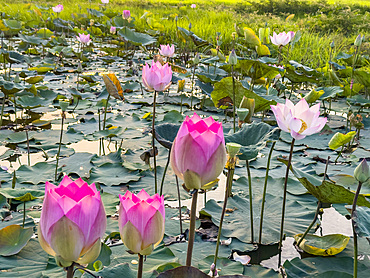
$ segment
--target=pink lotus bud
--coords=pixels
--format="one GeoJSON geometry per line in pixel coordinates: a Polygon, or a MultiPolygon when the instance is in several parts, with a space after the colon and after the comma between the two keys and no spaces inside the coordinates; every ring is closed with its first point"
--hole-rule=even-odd
{"type": "Polygon", "coordinates": [[[131,15],[130,10],[123,10],[123,14],[122,15],[123,19],[127,19],[126,20],[130,18],[131,15]]]}
{"type": "Polygon", "coordinates": [[[327,117],[320,117],[320,105],[319,103],[311,107],[309,107],[305,99],[303,97],[295,106],[290,100],[286,99],[286,105],[278,103],[276,106],[271,104],[271,108],[274,114],[279,127],[281,129],[286,132],[290,133],[292,137],[298,140],[302,139],[309,135],[320,132],[325,125],[327,121],[327,117]]]}
{"type": "Polygon", "coordinates": [[[89,45],[91,41],[90,36],[90,34],[87,34],[87,35],[79,33],[79,36],[77,36],[77,40],[81,42],[84,45],[89,45]]]}
{"type": "Polygon", "coordinates": [[[155,62],[153,60],[151,68],[147,63],[143,68],[142,75],[143,85],[150,91],[163,91],[167,89],[168,89],[171,84],[172,76],[172,72],[171,68],[167,63],[162,66],[162,65],[159,61],[155,62]]]}
{"type": "Polygon", "coordinates": [[[74,262],[81,264],[85,264],[93,261],[99,256],[101,245],[101,240],[104,235],[106,228],[106,216],[103,204],[99,192],[97,191],[94,183],[89,185],[80,178],[74,182],[67,176],[65,176],[59,186],[46,182],[45,191],[45,197],[43,205],[38,230],[38,236],[41,247],[49,254],[55,257],[58,264],[63,267],[68,267],[74,262]]]}
{"type": "Polygon", "coordinates": [[[116,27],[112,26],[110,28],[110,32],[111,34],[115,34],[116,32],[116,27]]]}
{"type": "Polygon", "coordinates": [[[52,6],[52,10],[56,13],[60,13],[64,8],[62,4],[58,4],[57,6],[53,7],[52,6]]]}
{"type": "Polygon", "coordinates": [[[276,45],[280,47],[280,46],[284,46],[288,44],[293,38],[294,36],[294,31],[293,33],[292,31],[287,33],[283,32],[279,33],[278,35],[274,32],[273,31],[273,36],[270,36],[271,42],[276,45]]]}
{"type": "Polygon", "coordinates": [[[159,51],[162,56],[171,57],[174,55],[175,49],[174,45],[172,43],[171,47],[168,43],[168,45],[160,45],[160,47],[161,47],[159,51]]]}
{"type": "Polygon", "coordinates": [[[196,4],[191,4],[190,8],[191,7],[193,9],[197,8],[196,7],[196,4]]]}
{"type": "Polygon", "coordinates": [[[135,253],[143,255],[148,255],[152,253],[154,246],[158,244],[162,239],[164,234],[165,213],[164,204],[164,197],[157,194],[150,196],[143,188],[137,195],[133,194],[129,191],[126,191],[125,195],[119,195],[120,200],[119,215],[119,229],[121,236],[121,238],[126,247],[135,253]]]}
{"type": "Polygon", "coordinates": [[[108,4],[109,2],[109,0],[101,0],[101,3],[104,4],[108,4]]]}
{"type": "Polygon", "coordinates": [[[178,177],[185,181],[186,187],[190,189],[198,189],[207,184],[215,180],[220,174],[224,168],[227,159],[223,132],[222,123],[216,121],[211,117],[202,120],[195,112],[192,118],[187,117],[182,124],[175,139],[172,147],[170,160],[172,168],[178,177]]]}

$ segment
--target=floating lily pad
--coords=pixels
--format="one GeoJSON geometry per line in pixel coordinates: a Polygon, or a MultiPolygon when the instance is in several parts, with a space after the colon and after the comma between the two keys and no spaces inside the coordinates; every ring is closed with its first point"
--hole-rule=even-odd
{"type": "MultiPolygon", "coordinates": [[[[322,236],[307,234],[299,246],[302,250],[310,254],[318,256],[333,256],[341,252],[346,247],[348,243],[350,238],[341,234],[333,234],[322,236]]],[[[302,236],[302,234],[298,234],[293,236],[297,243],[302,236]]]]}
{"type": "Polygon", "coordinates": [[[10,256],[18,253],[29,241],[33,234],[33,228],[23,228],[19,225],[10,225],[0,230],[0,255],[5,256],[10,256]]]}

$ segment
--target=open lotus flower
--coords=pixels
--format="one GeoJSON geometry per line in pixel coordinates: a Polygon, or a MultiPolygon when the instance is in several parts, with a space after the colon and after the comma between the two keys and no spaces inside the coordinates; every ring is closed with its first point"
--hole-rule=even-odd
{"type": "Polygon", "coordinates": [[[74,182],[67,176],[65,176],[59,186],[46,181],[45,192],[45,197],[43,205],[38,230],[38,236],[41,247],[49,254],[55,256],[57,264],[63,267],[68,267],[74,262],[81,264],[85,264],[93,261],[99,256],[101,245],[101,239],[104,235],[106,228],[106,216],[103,204],[101,200],[100,193],[97,191],[94,183],[89,185],[80,178],[74,182]]]}
{"type": "Polygon", "coordinates": [[[123,10],[122,16],[124,20],[125,19],[128,20],[129,19],[131,15],[130,10],[123,10]]]}
{"type": "Polygon", "coordinates": [[[108,4],[109,2],[109,0],[101,0],[102,4],[108,4]]]}
{"type": "Polygon", "coordinates": [[[182,124],[174,141],[172,146],[170,160],[172,168],[178,177],[185,181],[185,186],[190,189],[199,189],[203,186],[217,179],[224,168],[227,159],[222,123],[216,121],[211,117],[202,120],[195,112],[192,118],[187,117],[182,124]]]}
{"type": "Polygon", "coordinates": [[[87,35],[79,33],[79,36],[77,36],[78,41],[79,41],[84,45],[89,45],[91,41],[90,36],[90,34],[87,34],[87,35]]]}
{"type": "Polygon", "coordinates": [[[121,236],[121,238],[126,247],[135,253],[143,255],[148,255],[152,253],[154,246],[158,244],[162,239],[164,234],[165,213],[164,204],[164,197],[157,194],[151,196],[143,189],[136,195],[127,190],[123,196],[119,195],[120,200],[119,215],[119,229],[121,236]]]}
{"type": "Polygon", "coordinates": [[[62,4],[58,4],[57,6],[53,7],[52,6],[52,10],[56,13],[60,13],[64,8],[62,4]]]}
{"type": "Polygon", "coordinates": [[[163,65],[159,62],[154,62],[153,60],[151,68],[147,63],[143,68],[142,75],[143,85],[150,91],[163,91],[167,89],[168,89],[171,84],[172,76],[172,72],[171,68],[167,63],[163,65]]]}
{"type": "Polygon", "coordinates": [[[194,9],[196,8],[196,4],[191,4],[191,8],[194,9]]]}
{"type": "Polygon", "coordinates": [[[310,108],[305,99],[303,97],[295,106],[290,100],[286,99],[285,105],[279,103],[276,105],[271,105],[271,108],[274,114],[278,124],[279,128],[285,131],[290,133],[292,137],[298,140],[302,139],[309,135],[320,132],[325,125],[327,121],[327,117],[319,117],[320,113],[320,104],[317,104],[311,107],[310,108]]]}
{"type": "Polygon", "coordinates": [[[274,31],[273,34],[273,36],[270,36],[271,42],[276,45],[280,47],[283,46],[287,45],[293,38],[294,36],[294,32],[291,31],[287,33],[286,32],[282,32],[278,34],[277,35],[274,31]]]}
{"type": "Polygon", "coordinates": [[[174,45],[172,43],[171,47],[168,43],[168,45],[160,45],[160,47],[161,47],[159,51],[162,56],[171,57],[174,55],[175,49],[174,45]]]}
{"type": "Polygon", "coordinates": [[[112,26],[110,28],[110,32],[111,34],[115,34],[116,32],[116,27],[112,26]]]}

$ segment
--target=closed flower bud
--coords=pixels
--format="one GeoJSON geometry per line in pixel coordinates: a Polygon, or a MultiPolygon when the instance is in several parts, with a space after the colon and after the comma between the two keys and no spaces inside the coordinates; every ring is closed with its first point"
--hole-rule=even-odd
{"type": "Polygon", "coordinates": [[[66,100],[62,99],[64,100],[59,100],[59,104],[62,111],[65,112],[67,109],[69,105],[69,101],[67,100],[66,100]]]}
{"type": "Polygon", "coordinates": [[[234,65],[236,65],[238,61],[238,59],[234,49],[233,49],[230,54],[229,57],[229,64],[234,65]]]}
{"type": "Polygon", "coordinates": [[[354,45],[358,47],[361,46],[362,42],[362,37],[360,33],[356,38],[354,44],[354,45]]]}
{"type": "Polygon", "coordinates": [[[357,166],[354,172],[354,176],[356,180],[362,183],[364,183],[369,180],[370,176],[370,172],[369,167],[366,160],[367,159],[363,159],[361,163],[357,166]]]}

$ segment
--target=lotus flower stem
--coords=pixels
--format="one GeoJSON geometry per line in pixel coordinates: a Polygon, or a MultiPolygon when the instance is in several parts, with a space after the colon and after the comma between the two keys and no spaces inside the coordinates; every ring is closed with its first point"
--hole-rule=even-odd
{"type": "Polygon", "coordinates": [[[29,167],[31,163],[30,160],[30,154],[29,141],[28,130],[26,129],[25,133],[26,131],[27,146],[28,163],[28,165],[29,167]]]}
{"type": "Polygon", "coordinates": [[[231,167],[228,171],[226,184],[224,200],[222,212],[219,225],[216,247],[214,258],[214,262],[213,263],[215,267],[213,268],[212,273],[212,277],[215,277],[216,273],[216,267],[218,255],[219,248],[221,236],[222,228],[222,226],[226,210],[227,204],[228,199],[231,187],[232,187],[232,183],[235,169],[231,167]]]}
{"type": "Polygon", "coordinates": [[[139,255],[138,271],[137,278],[142,278],[143,268],[144,259],[143,261],[144,256],[140,254],[139,255]]]}
{"type": "Polygon", "coordinates": [[[16,112],[17,114],[16,105],[16,98],[14,93],[13,97],[14,101],[14,105],[15,119],[14,118],[15,124],[15,128],[17,128],[17,116],[16,112]]]}
{"type": "Polygon", "coordinates": [[[322,205],[320,201],[318,201],[317,207],[313,221],[311,223],[304,233],[300,238],[298,242],[297,241],[297,246],[300,247],[300,245],[305,237],[313,226],[316,221],[320,210],[322,206],[320,205],[322,205]]]}
{"type": "Polygon", "coordinates": [[[58,167],[59,157],[61,148],[63,132],[63,127],[65,115],[65,114],[64,110],[62,113],[62,117],[61,128],[59,144],[58,151],[56,156],[56,160],[55,177],[55,181],[57,181],[57,177],[58,167]]]}
{"type": "Polygon", "coordinates": [[[23,205],[23,221],[22,226],[24,229],[25,224],[26,210],[26,203],[24,200],[23,205]]]}
{"type": "Polygon", "coordinates": [[[170,160],[170,151],[172,150],[169,150],[168,158],[166,163],[162,178],[161,183],[160,191],[160,195],[163,195],[163,187],[166,174],[169,164],[170,160]]]}
{"type": "Polygon", "coordinates": [[[105,130],[106,122],[106,115],[109,101],[110,97],[110,94],[108,94],[108,96],[106,100],[105,108],[104,112],[103,125],[103,130],[105,130]]]}
{"type": "Polygon", "coordinates": [[[344,145],[343,145],[339,153],[334,162],[336,164],[343,151],[344,147],[344,145]]]}
{"type": "Polygon", "coordinates": [[[194,65],[193,70],[191,82],[192,82],[191,95],[191,102],[190,109],[193,110],[193,92],[194,84],[194,80],[196,65],[194,65]]]}
{"type": "Polygon", "coordinates": [[[182,214],[181,197],[180,192],[178,179],[177,175],[175,175],[177,187],[178,198],[179,206],[179,213],[180,229],[180,234],[183,234],[182,221],[182,214]]]}
{"type": "Polygon", "coordinates": [[[359,182],[356,193],[355,194],[353,202],[351,216],[353,233],[354,247],[354,260],[353,277],[356,278],[357,278],[358,254],[358,249],[357,234],[355,229],[355,225],[354,216],[355,214],[358,197],[361,189],[362,183],[360,180],[359,182]]]}
{"type": "Polygon", "coordinates": [[[236,100],[235,89],[235,85],[234,72],[233,65],[231,65],[231,70],[232,80],[233,88],[232,86],[233,92],[233,130],[235,134],[236,131],[236,100]]]}
{"type": "Polygon", "coordinates": [[[189,231],[188,246],[187,251],[186,266],[191,266],[192,254],[194,241],[195,235],[195,231],[196,213],[197,201],[198,193],[198,189],[194,189],[193,193],[192,194],[192,203],[191,207],[190,224],[189,231]]]}
{"type": "Polygon", "coordinates": [[[155,115],[156,101],[156,97],[157,93],[158,92],[154,91],[153,100],[153,107],[152,124],[152,145],[153,157],[154,169],[155,187],[155,192],[156,194],[158,190],[157,181],[157,176],[156,159],[155,142],[155,115]]]}
{"type": "Polygon", "coordinates": [[[293,153],[295,138],[293,138],[291,144],[291,146],[288,161],[285,178],[284,185],[283,201],[282,210],[282,215],[280,231],[280,237],[278,251],[279,249],[278,260],[278,268],[282,267],[281,266],[282,245],[283,238],[284,220],[285,212],[286,200],[287,190],[287,186],[289,171],[291,164],[292,157],[293,153]]]}
{"type": "Polygon", "coordinates": [[[0,127],[2,126],[2,122],[4,109],[5,105],[6,95],[4,94],[2,102],[1,112],[0,121],[0,127]]]}
{"type": "Polygon", "coordinates": [[[253,211],[252,194],[252,183],[250,169],[248,160],[246,160],[246,165],[248,177],[249,191],[249,197],[250,209],[250,213],[251,231],[251,243],[254,243],[254,233],[253,216],[253,211]]]}
{"type": "Polygon", "coordinates": [[[73,278],[74,268],[74,263],[72,263],[72,265],[66,268],[67,272],[67,276],[65,277],[69,278],[73,278]]]}
{"type": "Polygon", "coordinates": [[[268,180],[268,176],[272,154],[274,148],[276,143],[276,141],[273,141],[268,157],[267,165],[266,170],[264,185],[262,201],[261,208],[260,226],[259,235],[259,244],[263,243],[262,242],[262,230],[263,224],[264,210],[266,194],[268,180]]]}

